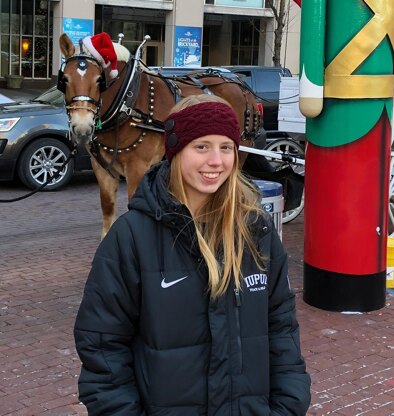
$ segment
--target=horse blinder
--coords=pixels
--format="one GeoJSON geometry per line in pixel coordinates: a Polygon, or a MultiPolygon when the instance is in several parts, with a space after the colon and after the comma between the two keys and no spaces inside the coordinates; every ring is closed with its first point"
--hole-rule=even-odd
{"type": "Polygon", "coordinates": [[[99,85],[99,87],[100,93],[104,92],[107,88],[106,77],[104,72],[102,72],[99,77],[97,81],[97,82],[99,85]]]}
{"type": "Polygon", "coordinates": [[[66,90],[66,85],[67,81],[64,75],[64,70],[66,63],[64,62],[58,72],[57,85],[57,89],[63,93],[64,95],[66,90]]]}
{"type": "Polygon", "coordinates": [[[66,82],[63,71],[59,70],[58,75],[57,85],[57,89],[60,91],[64,94],[65,94],[66,90],[66,82]]]}

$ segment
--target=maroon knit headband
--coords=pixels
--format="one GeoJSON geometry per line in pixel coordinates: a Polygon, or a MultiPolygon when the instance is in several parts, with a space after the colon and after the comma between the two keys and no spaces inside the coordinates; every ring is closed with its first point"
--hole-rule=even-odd
{"type": "Polygon", "coordinates": [[[240,129],[237,117],[233,109],[227,104],[216,102],[203,102],[183,109],[177,112],[171,114],[164,120],[165,130],[165,149],[166,157],[170,162],[174,155],[184,148],[187,144],[196,139],[208,135],[216,134],[225,136],[229,138],[235,143],[238,149],[240,142],[240,129]]]}

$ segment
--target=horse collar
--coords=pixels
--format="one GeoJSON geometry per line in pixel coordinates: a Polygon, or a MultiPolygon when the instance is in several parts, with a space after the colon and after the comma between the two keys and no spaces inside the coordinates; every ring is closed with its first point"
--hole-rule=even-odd
{"type": "Polygon", "coordinates": [[[129,146],[117,149],[114,148],[103,144],[101,143],[97,140],[97,145],[105,151],[112,154],[116,151],[117,154],[125,153],[129,152],[133,150],[140,144],[143,142],[143,138],[145,137],[147,133],[145,132],[141,132],[141,133],[135,141],[131,144],[129,146]]]}

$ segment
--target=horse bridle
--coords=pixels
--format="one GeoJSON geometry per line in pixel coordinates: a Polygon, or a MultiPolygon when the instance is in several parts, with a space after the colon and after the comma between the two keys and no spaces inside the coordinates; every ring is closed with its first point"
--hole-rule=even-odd
{"type": "Polygon", "coordinates": [[[74,96],[69,100],[65,100],[65,106],[68,118],[70,121],[70,112],[74,110],[81,109],[92,112],[94,116],[94,124],[98,118],[100,110],[102,104],[101,93],[107,89],[106,76],[102,64],[94,57],[83,52],[82,43],[81,39],[79,43],[80,47],[80,53],[67,58],[62,64],[58,74],[57,88],[65,95],[67,81],[64,74],[65,68],[70,61],[78,60],[77,67],[81,70],[86,70],[90,62],[91,62],[98,66],[101,71],[99,81],[100,99],[97,100],[89,96],[83,95],[74,96]],[[93,104],[94,108],[82,105],[75,105],[76,102],[80,102],[93,104]]]}

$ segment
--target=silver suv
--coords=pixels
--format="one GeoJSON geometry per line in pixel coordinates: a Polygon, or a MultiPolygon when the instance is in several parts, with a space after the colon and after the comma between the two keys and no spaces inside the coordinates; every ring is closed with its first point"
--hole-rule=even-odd
{"type": "Polygon", "coordinates": [[[35,189],[47,181],[60,166],[61,174],[47,185],[43,190],[54,190],[59,189],[68,183],[75,170],[91,169],[90,159],[86,150],[80,147],[75,158],[66,165],[62,166],[69,156],[72,145],[67,136],[69,127],[64,102],[63,94],[53,87],[29,102],[15,102],[0,104],[0,180],[9,181],[18,176],[24,185],[31,189],[35,189]]]}

